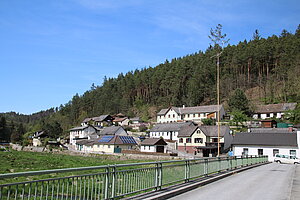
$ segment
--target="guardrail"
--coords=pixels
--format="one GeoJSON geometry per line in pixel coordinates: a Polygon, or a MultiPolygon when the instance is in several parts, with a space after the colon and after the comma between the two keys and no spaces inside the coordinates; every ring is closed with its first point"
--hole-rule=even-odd
{"type": "Polygon", "coordinates": [[[20,199],[24,200],[39,199],[66,199],[77,200],[82,199],[86,200],[91,199],[115,199],[143,192],[154,190],[159,190],[174,184],[185,182],[208,175],[259,163],[268,162],[267,156],[250,156],[248,157],[229,157],[209,158],[186,160],[168,161],[112,165],[91,167],[73,168],[50,170],[36,171],[16,173],[1,174],[0,179],[1,183],[0,188],[0,200],[20,199]]]}

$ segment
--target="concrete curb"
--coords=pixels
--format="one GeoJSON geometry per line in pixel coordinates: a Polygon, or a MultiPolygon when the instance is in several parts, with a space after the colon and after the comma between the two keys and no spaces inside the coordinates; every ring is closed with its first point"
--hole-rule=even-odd
{"type": "Polygon", "coordinates": [[[224,172],[210,176],[204,177],[187,183],[179,184],[157,191],[150,192],[145,194],[138,195],[125,199],[131,199],[156,200],[167,199],[178,195],[197,188],[224,178],[232,175],[249,169],[267,164],[269,164],[269,162],[265,162],[267,163],[261,163],[236,169],[234,170],[224,172]]]}

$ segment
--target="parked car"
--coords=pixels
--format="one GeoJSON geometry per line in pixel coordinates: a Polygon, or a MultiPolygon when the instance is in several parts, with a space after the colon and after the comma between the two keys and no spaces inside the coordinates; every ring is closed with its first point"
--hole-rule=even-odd
{"type": "Polygon", "coordinates": [[[280,163],[295,164],[300,164],[300,160],[295,156],[293,155],[286,155],[276,154],[275,157],[274,162],[280,163]]]}

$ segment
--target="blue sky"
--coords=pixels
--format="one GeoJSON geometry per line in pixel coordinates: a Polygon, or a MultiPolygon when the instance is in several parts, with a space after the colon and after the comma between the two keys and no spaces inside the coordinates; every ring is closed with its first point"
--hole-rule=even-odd
{"type": "Polygon", "coordinates": [[[294,33],[300,21],[300,4],[298,0],[251,0],[247,1],[237,0],[211,1],[203,0],[63,0],[51,0],[47,1],[33,0],[0,0],[0,67],[1,79],[0,112],[14,111],[29,114],[67,103],[76,93],[82,94],[91,87],[92,83],[100,86],[104,77],[115,77],[121,72],[125,73],[140,68],[157,65],[168,59],[179,57],[206,49],[210,42],[208,37],[210,29],[215,27],[219,23],[223,25],[223,31],[230,39],[230,44],[235,44],[244,39],[250,40],[256,28],[263,37],[280,34],[283,29],[294,33]]]}

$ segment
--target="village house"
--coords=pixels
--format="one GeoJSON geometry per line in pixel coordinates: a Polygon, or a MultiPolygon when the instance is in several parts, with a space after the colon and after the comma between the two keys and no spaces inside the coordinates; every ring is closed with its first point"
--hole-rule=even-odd
{"type": "Polygon", "coordinates": [[[91,125],[87,125],[85,126],[76,127],[71,129],[70,130],[70,139],[69,144],[72,145],[76,145],[77,141],[85,139],[88,139],[88,136],[98,134],[96,133],[100,130],[99,129],[91,125]]]}
{"type": "Polygon", "coordinates": [[[46,133],[43,131],[39,131],[35,133],[32,137],[32,145],[36,147],[38,146],[42,146],[42,139],[47,137],[46,133]]]}
{"type": "Polygon", "coordinates": [[[181,122],[179,123],[173,123],[157,124],[152,128],[150,129],[149,136],[151,138],[162,138],[166,140],[173,140],[178,141],[178,134],[180,130],[183,126],[197,126],[191,122],[181,122]]]}
{"type": "Polygon", "coordinates": [[[94,152],[109,153],[121,153],[123,149],[124,150],[133,150],[137,149],[137,144],[135,140],[132,136],[114,135],[104,135],[97,139],[91,140],[83,140],[77,143],[77,150],[90,153],[94,152]]]}
{"type": "Polygon", "coordinates": [[[192,121],[200,124],[202,119],[209,119],[207,118],[217,119],[217,114],[219,110],[220,112],[220,119],[223,119],[225,112],[223,105],[217,106],[219,105],[211,105],[207,106],[203,106],[189,107],[182,106],[184,107],[171,107],[167,109],[163,109],[159,112],[157,114],[157,123],[170,123],[175,122],[192,121]]]}
{"type": "Polygon", "coordinates": [[[235,156],[248,156],[267,155],[269,160],[270,161],[274,161],[275,154],[289,155],[293,155],[299,158],[300,156],[299,146],[300,142],[300,130],[296,131],[288,132],[256,132],[236,133],[233,140],[232,145],[233,150],[235,156]]]}
{"type": "Polygon", "coordinates": [[[84,119],[82,123],[81,122],[81,126],[93,125],[96,126],[100,127],[109,126],[112,124],[113,118],[112,116],[108,115],[100,115],[102,116],[89,118],[84,119]]]}
{"type": "Polygon", "coordinates": [[[135,118],[130,118],[130,122],[132,125],[136,125],[141,123],[142,122],[140,118],[138,117],[133,117],[135,118]]]}
{"type": "Polygon", "coordinates": [[[262,105],[257,105],[253,115],[254,120],[255,119],[260,119],[275,118],[282,119],[284,115],[285,112],[289,110],[294,110],[296,107],[297,103],[282,103],[278,104],[274,104],[262,105]]]}
{"type": "MultiPolygon", "coordinates": [[[[184,126],[179,132],[178,136],[179,140],[178,145],[178,150],[181,151],[205,157],[212,156],[216,156],[218,149],[217,150],[218,144],[218,126],[184,126]]],[[[220,126],[220,147],[221,153],[230,148],[233,137],[230,132],[229,126],[220,126]]]]}
{"type": "Polygon", "coordinates": [[[113,116],[113,124],[117,126],[128,126],[130,121],[128,117],[127,117],[123,114],[121,113],[119,113],[113,116]]]}
{"type": "Polygon", "coordinates": [[[165,139],[159,138],[147,138],[141,142],[141,146],[140,151],[143,152],[151,152],[162,153],[166,153],[167,148],[166,150],[167,143],[163,140],[165,139]]]}

